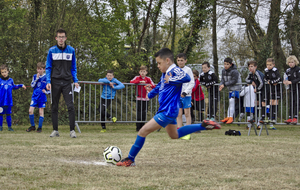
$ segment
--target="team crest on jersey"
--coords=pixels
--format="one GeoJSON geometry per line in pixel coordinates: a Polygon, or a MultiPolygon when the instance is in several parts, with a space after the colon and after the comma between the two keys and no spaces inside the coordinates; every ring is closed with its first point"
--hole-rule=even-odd
{"type": "Polygon", "coordinates": [[[37,85],[39,88],[41,86],[41,82],[38,82],[37,85]]]}
{"type": "Polygon", "coordinates": [[[3,108],[1,106],[0,108],[0,113],[4,112],[3,111],[3,108]]]}
{"type": "Polygon", "coordinates": [[[208,78],[210,80],[213,78],[209,75],[208,78]]]}
{"type": "Polygon", "coordinates": [[[8,90],[6,89],[8,89],[8,85],[6,85],[8,84],[4,85],[4,89],[8,90]]]}
{"type": "Polygon", "coordinates": [[[296,73],[294,71],[294,76],[296,79],[296,73]]]}
{"type": "Polygon", "coordinates": [[[275,78],[276,76],[276,74],[274,73],[272,73],[272,77],[275,78]]]}
{"type": "Polygon", "coordinates": [[[70,55],[67,55],[66,58],[69,59],[70,59],[70,55]]]}

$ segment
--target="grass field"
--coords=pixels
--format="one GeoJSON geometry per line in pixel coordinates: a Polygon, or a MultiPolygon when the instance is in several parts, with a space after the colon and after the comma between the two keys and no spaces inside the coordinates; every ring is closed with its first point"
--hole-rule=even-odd
{"type": "Polygon", "coordinates": [[[13,126],[15,132],[8,132],[4,125],[4,131],[0,132],[0,189],[124,189],[300,189],[300,126],[276,126],[278,130],[269,132],[269,137],[264,130],[261,136],[255,136],[254,131],[248,136],[245,126],[227,125],[220,130],[206,131],[196,134],[192,134],[192,140],[188,141],[182,140],[171,140],[163,128],[160,132],[154,132],[148,136],[143,148],[136,158],[137,167],[118,167],[104,164],[102,153],[107,146],[113,145],[118,146],[126,157],[132,144],[134,143],[136,135],[134,124],[129,125],[109,124],[107,133],[100,133],[100,127],[80,124],[81,134],[77,133],[77,139],[70,139],[68,126],[59,126],[60,138],[49,138],[53,126],[45,126],[41,134],[34,132],[25,132],[27,126],[13,126]],[[224,133],[229,129],[241,130],[242,136],[225,136],[224,133]]]}

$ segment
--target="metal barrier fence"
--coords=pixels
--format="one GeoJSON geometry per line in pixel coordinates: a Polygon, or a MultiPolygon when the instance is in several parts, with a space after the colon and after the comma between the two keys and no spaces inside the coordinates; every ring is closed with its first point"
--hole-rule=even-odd
{"type": "MultiPolygon", "coordinates": [[[[149,100],[145,108],[147,110],[146,117],[142,120],[142,115],[137,115],[143,113],[137,113],[137,104],[136,93],[138,85],[129,83],[124,83],[125,89],[117,90],[114,99],[105,99],[103,103],[110,106],[106,106],[105,113],[101,109],[101,96],[103,92],[103,85],[108,85],[99,82],[83,81],[79,81],[81,88],[80,93],[74,93],[74,102],[75,110],[77,110],[76,123],[77,129],[80,131],[78,123],[112,123],[114,116],[117,120],[116,123],[144,123],[150,120],[158,110],[159,106],[157,97],[149,100]],[[104,119],[101,120],[101,116],[105,115],[104,119]]],[[[199,104],[193,112],[195,117],[193,122],[198,123],[207,118],[207,114],[212,110],[209,109],[214,109],[215,120],[220,122],[223,118],[227,117],[229,101],[229,93],[226,87],[220,92],[218,94],[218,100],[214,101],[208,98],[211,94],[207,91],[206,87],[201,87],[205,96],[204,103],[193,101],[194,105],[199,104]]],[[[290,109],[291,110],[298,110],[292,115],[299,115],[299,96],[298,87],[296,90],[296,96],[290,96],[290,94],[293,89],[288,90],[286,86],[279,82],[275,89],[279,88],[280,97],[278,101],[278,109],[276,113],[276,124],[285,124],[284,121],[288,119],[290,109]],[[294,109],[295,105],[297,109],[294,109]]],[[[248,122],[246,116],[238,117],[238,114],[245,113],[246,109],[243,105],[242,98],[236,98],[234,102],[234,120],[233,124],[247,124],[248,122]]],[[[260,114],[254,114],[255,120],[257,123],[262,114],[261,104],[255,104],[254,110],[260,114]]],[[[271,113],[273,112],[273,108],[271,105],[270,108],[271,113]]],[[[267,90],[265,90],[265,96],[267,96],[267,90]]],[[[241,83],[241,85],[246,85],[246,83],[241,83]]],[[[266,85],[265,89],[270,87],[266,85]]],[[[211,97],[215,98],[215,94],[211,97]]],[[[297,119],[297,124],[300,122],[297,119]]],[[[246,99],[250,101],[256,101],[252,100],[246,99]]],[[[265,115],[266,115],[267,110],[266,108],[265,115]]],[[[261,98],[260,100],[257,102],[261,102],[261,98]]]]}

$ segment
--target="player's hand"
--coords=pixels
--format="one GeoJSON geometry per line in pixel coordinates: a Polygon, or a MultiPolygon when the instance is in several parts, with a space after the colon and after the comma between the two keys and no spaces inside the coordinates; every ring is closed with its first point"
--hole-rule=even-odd
{"type": "Polygon", "coordinates": [[[252,84],[255,88],[256,85],[255,82],[252,82],[252,84]]]}
{"type": "Polygon", "coordinates": [[[46,90],[44,89],[41,91],[44,93],[46,93],[46,90]]]}
{"type": "Polygon", "coordinates": [[[141,84],[145,84],[147,82],[144,81],[140,81],[141,84]]]}
{"type": "Polygon", "coordinates": [[[46,86],[47,90],[51,90],[51,84],[49,82],[46,86]]]}
{"type": "Polygon", "coordinates": [[[224,85],[220,85],[219,87],[219,91],[221,91],[224,87],[224,85]]]}
{"type": "Polygon", "coordinates": [[[23,84],[22,88],[26,89],[26,86],[24,85],[23,84]]]}
{"type": "Polygon", "coordinates": [[[193,102],[191,102],[192,107],[193,106],[193,102]]]}
{"type": "Polygon", "coordinates": [[[39,73],[37,73],[36,78],[37,79],[39,79],[39,75],[40,77],[39,73]]]}
{"type": "Polygon", "coordinates": [[[79,84],[78,83],[74,83],[75,87],[78,88],[79,86],[79,84]]]}
{"type": "Polygon", "coordinates": [[[110,85],[113,89],[114,87],[114,83],[110,82],[110,85]]]}
{"type": "Polygon", "coordinates": [[[256,89],[254,89],[255,94],[256,93],[256,89]]]}
{"type": "Polygon", "coordinates": [[[272,84],[275,85],[277,85],[277,83],[272,84]]]}
{"type": "Polygon", "coordinates": [[[166,73],[164,80],[165,80],[164,83],[169,83],[169,78],[172,77],[172,73],[170,71],[167,75],[166,73]]]}

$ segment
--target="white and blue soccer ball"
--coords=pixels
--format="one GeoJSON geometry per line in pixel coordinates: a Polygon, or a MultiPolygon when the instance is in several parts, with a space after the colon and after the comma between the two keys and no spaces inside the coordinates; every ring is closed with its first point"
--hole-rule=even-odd
{"type": "Polygon", "coordinates": [[[115,165],[116,164],[120,161],[121,161],[122,157],[122,153],[121,151],[118,147],[114,146],[110,146],[106,148],[103,153],[104,160],[108,163],[115,165]]]}

